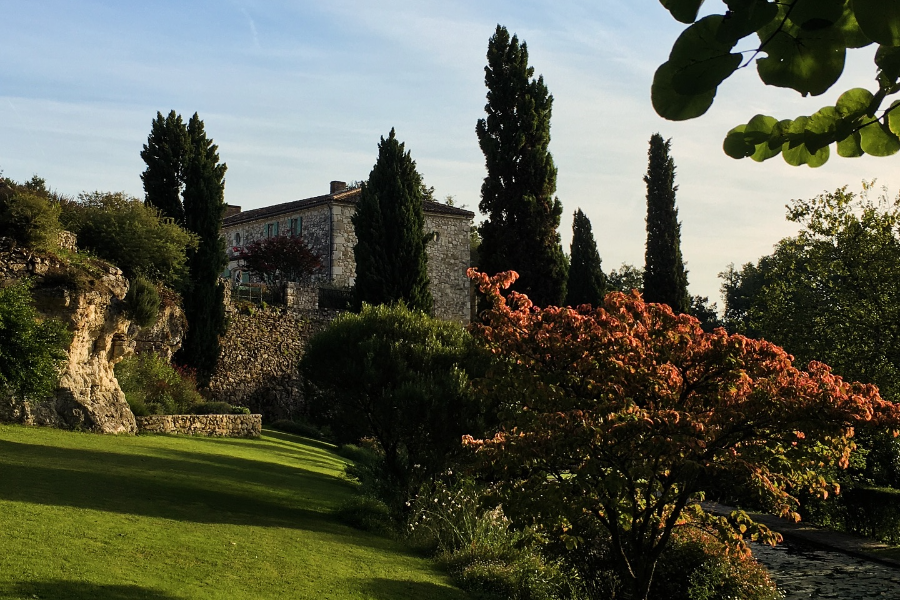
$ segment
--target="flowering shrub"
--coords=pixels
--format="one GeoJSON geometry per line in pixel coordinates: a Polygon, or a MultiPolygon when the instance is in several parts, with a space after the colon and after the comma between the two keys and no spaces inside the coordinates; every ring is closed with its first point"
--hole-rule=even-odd
{"type": "Polygon", "coordinates": [[[572,598],[576,596],[578,582],[560,561],[549,560],[540,554],[537,541],[530,530],[515,530],[500,506],[485,505],[484,489],[472,480],[454,478],[452,473],[445,473],[446,480],[437,480],[424,486],[411,503],[407,536],[413,544],[435,554],[463,589],[490,598],[531,600],[572,598]]]}
{"type": "Polygon", "coordinates": [[[471,276],[493,305],[473,331],[501,359],[487,377],[475,382],[480,393],[500,407],[502,425],[491,438],[465,438],[504,500],[504,510],[515,522],[534,524],[542,534],[573,549],[601,536],[609,540],[615,571],[629,598],[647,599],[657,561],[687,517],[715,528],[717,537],[735,550],[747,553],[747,537],[776,542],[777,536],[740,513],[728,518],[713,518],[698,508],[705,481],[715,474],[746,482],[759,501],[777,514],[797,519],[798,489],[823,496],[838,489],[822,466],[847,466],[855,425],[872,421],[890,429],[900,429],[900,407],[881,399],[875,386],[843,381],[824,364],[812,362],[804,372],[792,365],[792,357],[773,344],[717,330],[705,334],[696,318],[674,314],[668,306],[644,303],[639,294],[610,293],[599,308],[537,308],[521,293],[500,294],[517,278],[513,271],[490,278],[471,269],[471,276]]]}

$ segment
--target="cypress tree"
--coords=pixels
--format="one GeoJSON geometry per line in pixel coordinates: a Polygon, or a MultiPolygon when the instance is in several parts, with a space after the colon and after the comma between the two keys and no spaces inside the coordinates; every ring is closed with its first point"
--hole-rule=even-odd
{"type": "Polygon", "coordinates": [[[675,200],[677,188],[674,184],[675,172],[674,162],[669,155],[671,140],[665,140],[657,133],[651,137],[648,155],[648,171],[644,178],[647,188],[647,213],[646,222],[647,234],[643,283],[643,296],[646,301],[667,304],[677,313],[687,313],[690,309],[690,299],[687,289],[687,272],[684,268],[680,247],[680,228],[675,200]]]}
{"type": "Polygon", "coordinates": [[[597,307],[602,301],[607,289],[607,281],[601,267],[601,259],[598,252],[590,221],[580,208],[574,213],[573,226],[573,237],[570,249],[570,264],[568,273],[566,303],[570,306],[578,306],[582,304],[590,304],[597,307]]]}
{"type": "Polygon", "coordinates": [[[184,167],[187,161],[190,145],[187,129],[180,116],[173,109],[166,118],[158,111],[156,119],[152,122],[151,131],[141,153],[141,157],[147,166],[141,177],[145,193],[145,204],[155,207],[165,216],[173,218],[178,225],[184,225],[184,211],[181,199],[181,193],[184,181],[184,167]]]}
{"type": "Polygon", "coordinates": [[[487,117],[478,121],[476,128],[480,146],[485,156],[487,176],[484,180],[479,208],[488,218],[480,228],[482,243],[480,249],[481,268],[488,274],[514,269],[520,276],[514,289],[527,294],[538,306],[559,305],[564,300],[567,266],[558,231],[562,207],[555,194],[557,171],[548,148],[550,137],[550,120],[553,97],[549,94],[542,77],[533,80],[534,69],[528,65],[527,47],[499,24],[488,45],[485,82],[488,89],[486,110],[487,117]]]}
{"type": "Polygon", "coordinates": [[[219,353],[219,336],[225,332],[224,289],[219,277],[227,263],[227,256],[220,230],[225,209],[224,194],[224,177],[227,166],[219,161],[217,147],[206,135],[203,121],[195,113],[189,122],[187,128],[191,150],[184,168],[184,215],[185,227],[199,236],[198,248],[188,250],[188,263],[190,274],[188,288],[183,292],[185,313],[189,326],[179,358],[181,362],[196,369],[200,383],[205,384],[214,371],[219,353]]]}
{"type": "Polygon", "coordinates": [[[404,302],[409,308],[430,314],[434,310],[428,279],[422,179],[410,154],[397,139],[393,128],[387,139],[382,137],[378,147],[378,157],[367,181],[362,184],[356,211],[351,219],[358,239],[354,249],[356,264],[356,293],[358,301],[374,305],[404,302]]]}

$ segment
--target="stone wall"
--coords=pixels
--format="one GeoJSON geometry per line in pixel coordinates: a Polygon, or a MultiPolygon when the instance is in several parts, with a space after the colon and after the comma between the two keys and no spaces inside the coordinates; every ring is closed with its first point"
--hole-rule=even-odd
{"type": "Polygon", "coordinates": [[[172,433],[204,436],[221,437],[253,438],[261,436],[261,414],[249,414],[230,415],[156,415],[135,417],[138,433],[172,433]]]}
{"type": "Polygon", "coordinates": [[[470,318],[470,285],[466,272],[470,265],[470,220],[453,216],[431,214],[425,213],[426,232],[434,234],[434,238],[427,246],[430,287],[434,302],[434,313],[436,317],[468,325],[470,318]]]}
{"type": "Polygon", "coordinates": [[[319,293],[317,284],[305,284],[294,282],[288,282],[285,287],[285,305],[290,308],[303,311],[314,311],[318,309],[319,293]]]}
{"type": "Polygon", "coordinates": [[[227,332],[220,340],[221,350],[217,368],[209,384],[210,399],[248,407],[255,413],[261,413],[266,421],[297,416],[302,403],[302,385],[297,375],[297,366],[309,337],[325,328],[338,313],[325,310],[309,311],[291,310],[281,307],[243,307],[239,309],[229,305],[227,309],[229,324],[227,332]]]}

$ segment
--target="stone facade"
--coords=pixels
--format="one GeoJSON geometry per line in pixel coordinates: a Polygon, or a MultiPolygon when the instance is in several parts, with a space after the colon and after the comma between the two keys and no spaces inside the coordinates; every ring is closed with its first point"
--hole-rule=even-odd
{"type": "MultiPolygon", "coordinates": [[[[360,189],[347,190],[341,182],[332,182],[331,194],[243,212],[232,211],[223,221],[223,234],[231,251],[230,271],[234,276],[239,270],[239,264],[235,257],[238,250],[245,245],[271,235],[301,235],[315,253],[322,257],[323,271],[319,282],[342,288],[350,288],[356,280],[354,250],[356,237],[351,220],[360,194],[360,189]]],[[[466,323],[470,320],[470,288],[466,273],[469,263],[469,230],[474,216],[472,212],[434,202],[424,202],[425,234],[434,234],[434,240],[427,245],[428,272],[431,283],[431,292],[435,302],[434,315],[440,318],[466,323]]]]}
{"type": "Polygon", "coordinates": [[[135,417],[138,433],[171,433],[217,437],[255,438],[261,436],[261,414],[249,414],[230,415],[156,415],[135,417]]]}
{"type": "Polygon", "coordinates": [[[225,335],[220,338],[221,349],[216,371],[209,382],[210,399],[248,407],[255,413],[261,413],[267,421],[294,417],[299,413],[302,402],[302,383],[298,377],[297,366],[309,337],[325,328],[338,313],[326,310],[305,311],[272,306],[267,308],[245,307],[241,308],[227,303],[226,308],[229,320],[229,327],[225,335]]]}

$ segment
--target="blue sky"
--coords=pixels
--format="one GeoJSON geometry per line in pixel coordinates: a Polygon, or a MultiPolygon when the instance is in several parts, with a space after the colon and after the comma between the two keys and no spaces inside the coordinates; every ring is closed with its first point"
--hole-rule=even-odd
{"type": "Polygon", "coordinates": [[[721,152],[721,141],[728,129],[760,112],[783,118],[812,113],[851,86],[875,87],[870,51],[852,53],[841,82],[821,97],[803,99],[793,92],[762,86],[752,68],[738,73],[723,85],[712,110],[698,121],[670,123],[655,116],[649,100],[650,79],[682,28],[655,0],[618,1],[392,0],[149,2],[0,0],[0,168],[7,177],[24,181],[37,172],[57,191],[73,195],[86,190],[123,191],[142,198],[140,151],[157,111],[200,115],[227,165],[226,200],[246,209],[327,193],[329,180],[365,180],[374,162],[379,138],[395,127],[429,186],[476,211],[485,167],[474,130],[485,103],[483,72],[487,42],[498,22],[527,42],[531,62],[554,96],[550,149],[559,170],[557,193],[565,208],[561,231],[566,251],[571,239],[571,215],[579,206],[590,217],[605,268],[643,263],[646,153],[649,136],[655,132],[672,139],[684,255],[688,264],[691,292],[719,300],[718,272],[770,252],[773,244],[797,228],[784,220],[786,202],[876,178],[894,193],[900,188],[897,158],[833,159],[820,169],[788,167],[779,157],[763,164],[730,159],[721,152]]]}

